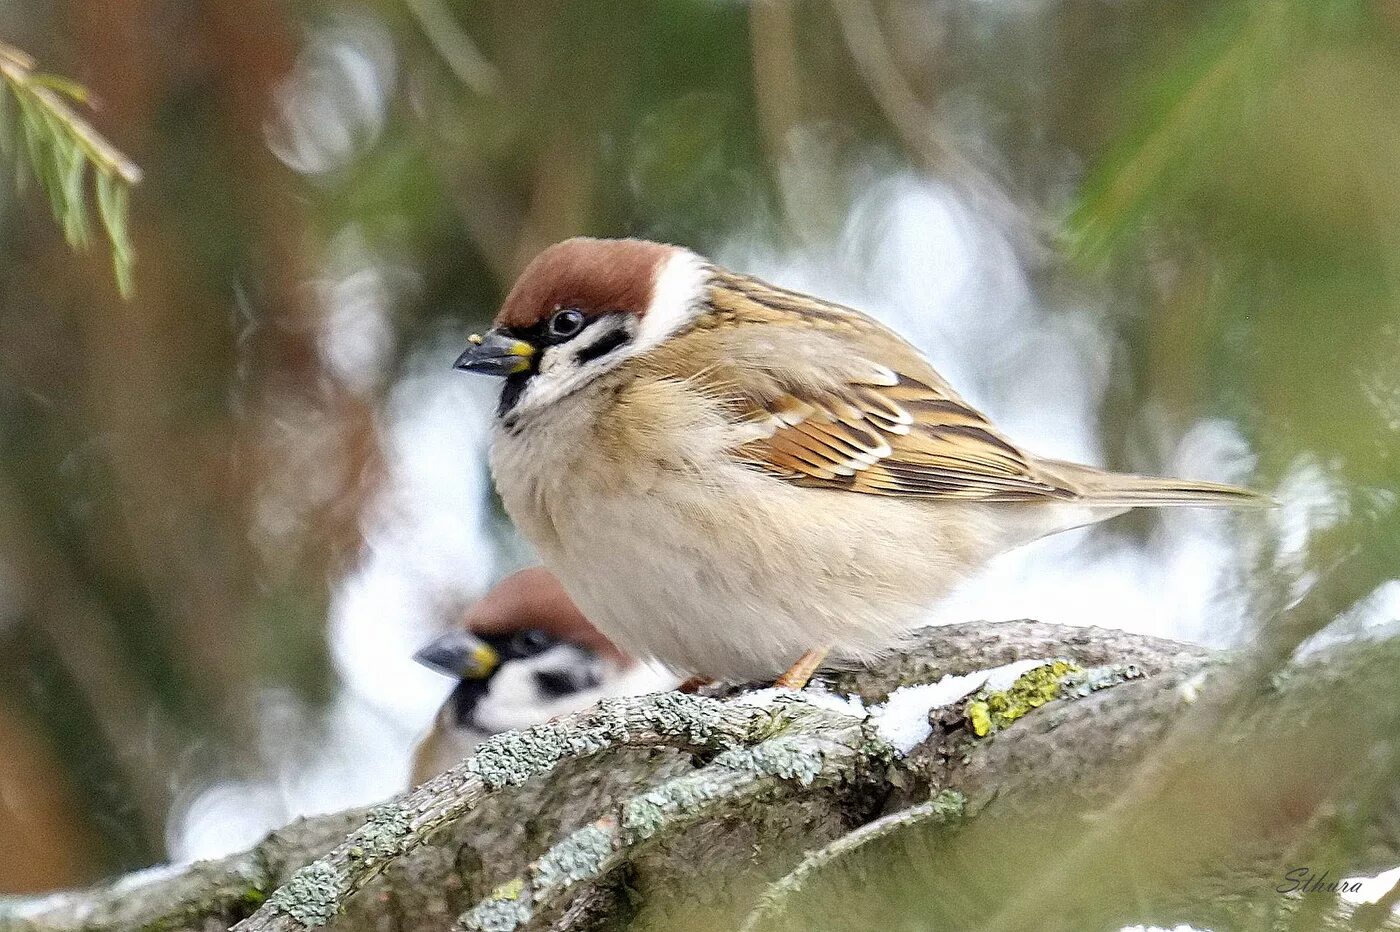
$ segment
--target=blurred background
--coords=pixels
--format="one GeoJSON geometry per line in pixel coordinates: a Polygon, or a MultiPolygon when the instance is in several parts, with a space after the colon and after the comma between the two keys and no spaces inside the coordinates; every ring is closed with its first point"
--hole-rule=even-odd
{"type": "Polygon", "coordinates": [[[93,123],[145,171],[130,197],[135,292],[119,297],[106,243],[71,252],[41,193],[0,183],[0,893],[65,887],[135,867],[232,851],[292,817],[379,799],[404,785],[410,746],[450,684],[410,663],[410,655],[501,575],[531,560],[494,502],[482,457],[493,387],[448,369],[468,332],[490,318],[517,270],[542,246],[571,234],[636,235],[688,245],[730,266],[867,309],[913,338],[964,393],[1034,451],[1127,469],[1248,482],[1280,498],[1276,512],[1243,520],[1195,512],[1132,516],[1002,558],[930,620],[1015,617],[1109,625],[1228,646],[1264,637],[1269,605],[1324,591],[1301,636],[1357,637],[1392,631],[1400,610],[1400,464],[1400,4],[1392,0],[662,0],[638,2],[28,0],[0,3],[0,38],[91,90],[93,123]]]}

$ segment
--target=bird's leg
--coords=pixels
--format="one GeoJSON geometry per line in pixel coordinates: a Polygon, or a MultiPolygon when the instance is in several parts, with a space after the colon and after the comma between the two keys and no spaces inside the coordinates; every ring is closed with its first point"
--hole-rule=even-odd
{"type": "Polygon", "coordinates": [[[687,694],[694,694],[701,688],[716,682],[712,678],[703,676],[691,676],[682,682],[677,688],[679,692],[687,694]]]}
{"type": "Polygon", "coordinates": [[[825,660],[830,650],[829,646],[807,651],[784,673],[773,683],[774,687],[798,690],[805,688],[812,676],[819,668],[825,660]]]}

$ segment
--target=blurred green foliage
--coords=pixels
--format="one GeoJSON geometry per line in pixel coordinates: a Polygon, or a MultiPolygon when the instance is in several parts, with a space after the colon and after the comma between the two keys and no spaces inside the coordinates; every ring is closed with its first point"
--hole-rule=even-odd
{"type": "Polygon", "coordinates": [[[1143,345],[1156,345],[1152,383],[1215,399],[1224,412],[1250,426],[1267,475],[1282,475],[1303,456],[1316,457],[1345,497],[1341,519],[1311,555],[1341,589],[1312,623],[1319,624],[1393,575],[1400,535],[1394,497],[1400,482],[1394,435],[1400,424],[1392,362],[1400,348],[1400,302],[1394,272],[1400,237],[1400,186],[1391,170],[1400,156],[1400,111],[1393,89],[1399,76],[1395,12],[1389,5],[1352,0],[1316,3],[1288,1],[1227,5],[1206,11],[1185,35],[1151,49],[1130,78],[1121,103],[1124,127],[1093,163],[1067,226],[1073,255],[1120,280],[1136,277],[1143,307],[1166,311],[1143,321],[1143,345]],[[1147,281],[1153,264],[1172,281],[1147,281]]]}

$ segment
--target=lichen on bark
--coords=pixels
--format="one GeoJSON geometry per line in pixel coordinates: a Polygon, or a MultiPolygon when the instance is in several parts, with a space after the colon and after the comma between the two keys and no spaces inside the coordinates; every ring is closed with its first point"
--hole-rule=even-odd
{"type": "MultiPolygon", "coordinates": [[[[57,900],[0,903],[0,929],[33,932],[226,929],[277,888],[254,928],[296,930],[331,921],[344,932],[387,928],[440,932],[475,904],[477,927],[500,930],[558,922],[560,929],[738,928],[769,883],[790,876],[827,880],[796,883],[801,898],[825,891],[844,868],[823,869],[824,856],[855,849],[917,815],[947,822],[931,836],[952,846],[982,835],[1000,818],[1023,836],[1029,819],[1055,814],[1036,800],[1070,798],[1096,812],[1122,798],[1126,781],[1174,735],[1227,742],[1207,754],[1273,762],[1247,793],[1276,801],[1270,827],[1300,830],[1282,816],[1331,797],[1337,762],[1358,759],[1346,751],[1392,718],[1381,684],[1393,681],[1394,657],[1360,653],[1297,669],[1242,718],[1219,728],[1213,698],[1233,668],[1198,648],[1117,632],[1020,622],[942,627],[870,671],[825,674],[825,687],[879,704],[896,688],[1001,666],[1025,657],[1055,657],[1079,669],[1010,684],[1007,711],[1021,710],[987,741],[975,736],[962,702],[933,712],[930,737],[907,756],[894,755],[866,722],[788,696],[747,703],[670,695],[629,700],[489,743],[478,761],[374,810],[297,822],[241,855],[128,885],[70,894],[57,900]],[[967,804],[961,820],[930,804],[930,798],[967,804]],[[1351,723],[1351,730],[1310,728],[1328,718],[1351,723]]],[[[1173,836],[1073,847],[1069,839],[1092,823],[1066,811],[1064,868],[1036,903],[1105,872],[1100,858],[1170,848],[1173,836]]],[[[1174,818],[1190,811],[1191,800],[1227,795],[1241,811],[1244,790],[1227,782],[1171,802],[1174,818]]],[[[1216,812],[1216,863],[1248,832],[1232,831],[1216,812]]],[[[1193,918],[1230,905],[1218,898],[1181,913],[1163,909],[1155,918],[1193,918]]],[[[1369,840],[1371,851],[1398,851],[1400,842],[1383,835],[1369,840]]],[[[870,909],[869,890],[853,889],[849,901],[870,909]]]]}

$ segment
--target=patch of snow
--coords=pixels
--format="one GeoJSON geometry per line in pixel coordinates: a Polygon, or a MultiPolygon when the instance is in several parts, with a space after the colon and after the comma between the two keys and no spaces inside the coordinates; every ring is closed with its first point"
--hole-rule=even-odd
{"type": "Polygon", "coordinates": [[[1400,882],[1400,866],[1372,877],[1356,877],[1346,878],[1343,882],[1346,888],[1338,892],[1339,898],[1345,902],[1357,905],[1373,904],[1377,902],[1400,882]],[[1358,883],[1360,889],[1350,889],[1358,883]]]}
{"type": "Polygon", "coordinates": [[[812,688],[803,693],[803,697],[817,706],[861,718],[866,718],[868,711],[863,700],[859,695],[844,695],[827,691],[819,688],[812,688]]]}
{"type": "Polygon", "coordinates": [[[813,687],[799,694],[786,689],[764,688],[743,694],[733,700],[741,704],[762,705],[796,697],[822,708],[860,718],[869,717],[878,734],[901,754],[907,754],[929,737],[932,729],[929,717],[932,710],[953,704],[982,689],[1005,690],[1026,673],[1054,662],[1046,657],[1017,661],[991,669],[961,674],[947,674],[935,683],[901,687],[892,692],[886,702],[867,708],[859,696],[844,696],[813,687]]]}
{"type": "Polygon", "coordinates": [[[935,683],[897,689],[890,696],[887,702],[873,709],[870,713],[878,734],[902,754],[907,754],[929,737],[932,728],[929,718],[930,710],[951,704],[979,689],[985,681],[985,674],[978,672],[964,675],[947,675],[935,683]]]}
{"type": "Polygon", "coordinates": [[[1018,678],[1035,669],[1053,663],[1051,659],[1039,658],[1017,661],[996,668],[987,672],[985,688],[992,691],[1003,691],[1009,689],[1018,678]]]}
{"type": "Polygon", "coordinates": [[[1049,659],[1020,660],[993,669],[958,675],[948,674],[935,683],[896,689],[885,703],[872,709],[870,715],[878,733],[902,754],[907,754],[929,737],[932,727],[928,716],[932,710],[950,705],[984,688],[1005,690],[1020,677],[1031,670],[1050,663],[1049,659]]]}
{"type": "Polygon", "coordinates": [[[72,898],[70,893],[61,892],[32,898],[16,896],[0,896],[0,919],[23,921],[35,918],[50,910],[59,909],[69,904],[72,898]]]}

